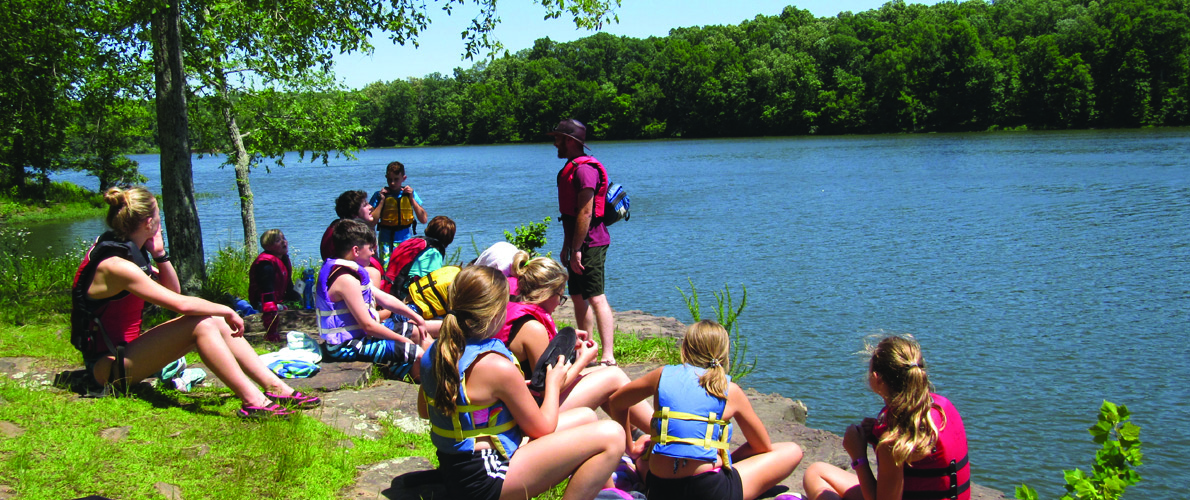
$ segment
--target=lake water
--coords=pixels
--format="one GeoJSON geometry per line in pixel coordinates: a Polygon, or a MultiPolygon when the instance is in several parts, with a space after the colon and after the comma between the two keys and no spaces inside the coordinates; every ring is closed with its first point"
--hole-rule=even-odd
{"type": "MultiPolygon", "coordinates": [[[[690,319],[676,287],[698,286],[707,312],[714,304],[710,293],[728,283],[737,298],[746,285],[749,303],[739,322],[760,368],[745,383],[807,402],[810,425],[840,433],[846,425],[879,410],[880,399],[866,390],[862,349],[865,336],[883,332],[914,333],[923,344],[933,382],[961,410],[969,433],[974,481],[1009,493],[1023,481],[1036,487],[1044,498],[1061,494],[1061,468],[1089,468],[1095,448],[1087,432],[1103,399],[1130,406],[1144,442],[1143,482],[1127,496],[1137,498],[1176,498],[1190,479],[1190,360],[1186,341],[1190,315],[1190,135],[1186,129],[1159,130],[652,141],[592,144],[593,152],[631,193],[633,220],[613,226],[607,290],[612,307],[690,319]]],[[[319,236],[333,217],[333,199],[344,189],[380,189],[387,161],[403,161],[431,216],[445,214],[458,222],[456,245],[473,258],[472,239],[481,248],[501,239],[503,230],[556,213],[553,179],[560,163],[551,144],[443,147],[365,151],[356,162],[333,158],[329,165],[297,163],[252,175],[259,231],[279,226],[288,236],[295,261],[316,257],[319,236]]],[[[207,253],[240,239],[241,229],[232,171],[210,157],[195,161],[195,183],[207,253]]],[[[41,231],[67,241],[99,232],[99,221],[87,221],[41,231]]],[[[136,156],[156,192],[159,175],[156,156],[136,156]]],[[[561,247],[561,228],[552,224],[546,251],[561,247]]],[[[93,187],[95,179],[63,176],[93,187]]]]}

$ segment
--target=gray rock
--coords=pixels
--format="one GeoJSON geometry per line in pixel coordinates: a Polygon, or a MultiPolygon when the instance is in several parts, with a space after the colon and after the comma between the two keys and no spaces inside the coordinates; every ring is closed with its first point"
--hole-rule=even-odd
{"type": "Polygon", "coordinates": [[[433,469],[429,460],[423,457],[402,457],[366,466],[354,485],[341,491],[339,495],[340,499],[400,499],[404,500],[423,499],[427,500],[446,498],[441,484],[433,479],[433,469]]]}
{"type": "Polygon", "coordinates": [[[382,428],[379,424],[379,420],[388,420],[402,428],[414,432],[423,432],[428,430],[417,416],[417,386],[407,383],[385,380],[381,380],[365,388],[352,391],[340,391],[324,394],[322,408],[305,413],[351,436],[374,439],[380,436],[382,428]]]}
{"type": "Polygon", "coordinates": [[[182,500],[182,495],[180,487],[176,485],[163,482],[156,482],[153,487],[167,500],[182,500]]]}
{"type": "MultiPolygon", "coordinates": [[[[353,388],[362,386],[369,381],[371,374],[371,363],[363,362],[325,362],[320,364],[321,371],[315,377],[295,379],[283,379],[286,383],[298,390],[303,392],[322,391],[336,391],[346,388],[353,388]]],[[[216,387],[227,387],[218,378],[211,375],[203,382],[201,386],[216,387]]],[[[210,374],[214,373],[202,363],[195,363],[193,367],[202,368],[210,374]]]]}
{"type": "Polygon", "coordinates": [[[8,421],[0,421],[0,434],[8,438],[15,438],[24,434],[26,430],[8,421]]]}
{"type": "MultiPolygon", "coordinates": [[[[0,359],[0,374],[4,374],[12,377],[19,374],[24,374],[32,370],[37,358],[29,357],[6,357],[0,359]]],[[[24,375],[20,375],[22,378],[24,375]]]]}
{"type": "Polygon", "coordinates": [[[112,442],[119,442],[128,436],[132,428],[131,426],[124,426],[120,427],[114,427],[105,429],[100,432],[100,437],[112,442]]]}

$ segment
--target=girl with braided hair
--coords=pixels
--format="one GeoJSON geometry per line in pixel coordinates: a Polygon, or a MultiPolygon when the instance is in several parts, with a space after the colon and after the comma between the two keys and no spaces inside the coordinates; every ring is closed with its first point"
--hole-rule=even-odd
{"type": "Polygon", "coordinates": [[[437,339],[422,359],[419,413],[431,423],[431,440],[435,447],[448,497],[463,499],[524,499],[538,495],[570,476],[563,500],[593,499],[618,465],[625,443],[620,427],[611,421],[597,421],[594,412],[587,407],[559,413],[559,394],[568,365],[564,358],[547,370],[544,393],[540,407],[530,393],[512,353],[494,335],[502,328],[509,296],[507,280],[498,270],[485,266],[468,266],[458,273],[448,292],[446,313],[437,339]],[[532,439],[522,445],[524,435],[532,439]]]}
{"type": "Polygon", "coordinates": [[[766,429],[743,392],[728,376],[730,339],[724,327],[714,321],[704,320],[687,327],[681,349],[682,364],[661,367],[623,386],[611,396],[609,415],[624,427],[626,433],[631,429],[628,408],[648,397],[653,396],[655,409],[650,434],[635,440],[626,437],[627,454],[636,461],[638,473],[644,476],[647,496],[650,500],[703,499],[749,500],[757,498],[793,472],[802,457],[802,449],[793,442],[772,443],[766,429]],[[738,424],[748,441],[728,455],[728,448],[732,422],[738,424]]]}
{"type": "Polygon", "coordinates": [[[965,500],[970,499],[970,474],[967,456],[967,440],[961,416],[948,399],[933,393],[919,345],[910,337],[890,336],[882,339],[873,350],[869,364],[868,383],[871,390],[883,398],[885,405],[876,418],[868,418],[846,429],[843,445],[852,460],[853,474],[826,463],[813,463],[804,474],[803,485],[809,499],[814,500],[896,500],[905,499],[938,500],[942,499],[965,500]],[[875,447],[876,465],[868,462],[868,445],[875,447]]]}

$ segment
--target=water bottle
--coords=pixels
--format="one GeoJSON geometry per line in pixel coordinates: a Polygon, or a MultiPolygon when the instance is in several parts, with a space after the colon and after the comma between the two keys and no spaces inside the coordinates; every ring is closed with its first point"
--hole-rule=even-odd
{"type": "Polygon", "coordinates": [[[314,288],[315,284],[314,271],[313,269],[306,269],[303,274],[303,281],[305,285],[302,293],[303,305],[304,309],[309,310],[314,309],[314,288]]]}

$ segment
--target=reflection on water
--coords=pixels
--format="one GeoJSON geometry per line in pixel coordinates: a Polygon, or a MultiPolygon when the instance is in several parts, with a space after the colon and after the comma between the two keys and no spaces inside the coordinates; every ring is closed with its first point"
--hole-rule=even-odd
{"type": "MultiPolygon", "coordinates": [[[[692,281],[702,291],[747,285],[749,305],[739,321],[760,367],[745,383],[807,402],[810,425],[834,431],[879,409],[879,399],[865,390],[861,349],[866,334],[911,331],[922,341],[934,383],[962,412],[970,438],[974,481],[1009,492],[1022,481],[1036,486],[1044,498],[1060,494],[1061,468],[1086,467],[1095,450],[1086,433],[1103,398],[1128,405],[1144,433],[1145,479],[1129,496],[1176,499],[1175,488],[1190,481],[1187,465],[1190,363],[1185,338],[1190,320],[1190,170],[1190,134],[1185,130],[915,135],[593,143],[593,153],[632,194],[633,219],[612,227],[607,290],[611,306],[689,319],[676,288],[692,281]]],[[[559,163],[550,144],[446,147],[364,151],[358,161],[333,160],[329,166],[294,163],[252,176],[259,229],[283,228],[298,261],[314,256],[339,192],[382,188],[385,163],[402,160],[430,215],[448,215],[458,222],[456,241],[465,259],[515,226],[557,214],[552,185],[559,163]]],[[[242,237],[232,170],[218,168],[219,158],[195,160],[195,182],[207,254],[242,237]]],[[[94,221],[42,232],[91,237],[101,229],[94,221]]],[[[156,191],[156,158],[137,157],[156,191]]],[[[560,226],[552,224],[545,250],[556,252],[561,243],[560,226]]]]}

